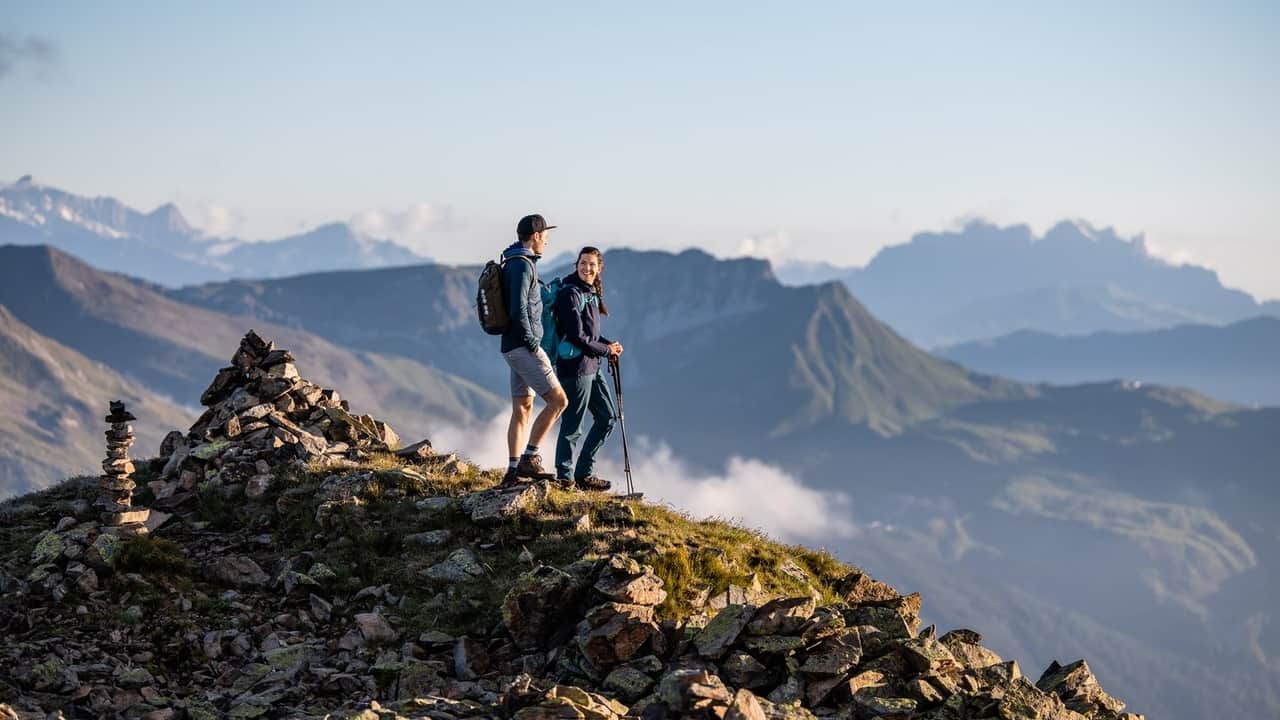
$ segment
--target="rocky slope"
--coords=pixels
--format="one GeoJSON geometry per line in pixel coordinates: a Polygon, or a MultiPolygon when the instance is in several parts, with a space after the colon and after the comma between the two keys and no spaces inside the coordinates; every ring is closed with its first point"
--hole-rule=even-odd
{"type": "MultiPolygon", "coordinates": [[[[0,301],[15,318],[51,342],[71,349],[154,393],[192,404],[247,328],[255,327],[307,357],[312,376],[323,385],[343,388],[343,394],[362,406],[379,408],[379,413],[406,432],[425,433],[429,421],[466,423],[493,416],[503,404],[490,392],[458,377],[401,357],[378,353],[352,352],[304,331],[194,307],[169,299],[143,283],[100,270],[51,247],[0,246],[0,301]]],[[[23,483],[11,488],[0,487],[0,495],[36,487],[23,483]]]]}
{"type": "Polygon", "coordinates": [[[296,376],[286,353],[251,335],[202,397],[210,410],[187,431],[170,435],[157,459],[138,463],[136,504],[153,506],[149,535],[124,539],[102,529],[90,503],[95,483],[77,480],[0,505],[0,631],[0,717],[247,718],[263,717],[562,718],[980,718],[1137,719],[1101,689],[1083,661],[1029,676],[982,645],[977,631],[920,628],[921,597],[900,592],[821,552],[779,544],[753,531],[718,521],[694,521],[667,508],[598,494],[573,493],[547,483],[500,488],[497,472],[480,472],[423,444],[396,454],[379,450],[396,443],[386,424],[350,414],[334,395],[296,376]]]}
{"type": "Polygon", "coordinates": [[[153,421],[138,437],[140,449],[149,454],[157,451],[165,426],[186,422],[191,418],[187,410],[64,345],[39,334],[0,304],[0,425],[0,497],[35,488],[47,487],[71,475],[92,471],[101,461],[103,446],[100,419],[110,399],[123,399],[153,421]]]}

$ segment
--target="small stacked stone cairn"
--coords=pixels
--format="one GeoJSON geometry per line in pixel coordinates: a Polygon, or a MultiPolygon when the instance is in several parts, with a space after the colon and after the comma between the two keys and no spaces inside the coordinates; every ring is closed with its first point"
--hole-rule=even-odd
{"type": "Polygon", "coordinates": [[[145,534],[149,509],[132,507],[132,494],[135,484],[130,477],[135,468],[127,453],[134,440],[133,428],[129,423],[137,418],[127,411],[122,401],[111,401],[109,405],[110,414],[104,418],[111,426],[105,434],[107,439],[107,456],[102,465],[104,472],[100,479],[100,490],[97,505],[103,509],[102,520],[105,526],[115,529],[116,534],[127,536],[145,534]]]}
{"type": "Polygon", "coordinates": [[[221,368],[200,399],[207,408],[185,435],[174,430],[162,442],[160,455],[166,462],[160,479],[180,485],[157,492],[157,497],[179,490],[192,490],[198,481],[234,488],[242,484],[250,497],[263,495],[272,479],[271,470],[293,462],[359,460],[376,451],[388,451],[399,443],[398,435],[386,423],[366,415],[351,415],[349,404],[335,390],[323,388],[300,377],[291,351],[280,349],[251,330],[242,339],[228,367],[221,368]]]}

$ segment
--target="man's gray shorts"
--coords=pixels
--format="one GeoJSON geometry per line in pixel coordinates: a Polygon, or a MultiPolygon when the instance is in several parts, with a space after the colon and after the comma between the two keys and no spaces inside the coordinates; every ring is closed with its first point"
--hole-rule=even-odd
{"type": "Polygon", "coordinates": [[[510,368],[510,389],[513,398],[544,395],[552,389],[561,387],[546,354],[540,347],[535,353],[524,347],[519,347],[502,354],[510,368]]]}

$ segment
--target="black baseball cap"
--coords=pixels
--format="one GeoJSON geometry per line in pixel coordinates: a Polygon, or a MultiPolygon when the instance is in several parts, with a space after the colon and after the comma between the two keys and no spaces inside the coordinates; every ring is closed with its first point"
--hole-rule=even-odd
{"type": "Polygon", "coordinates": [[[538,214],[532,214],[524,217],[520,220],[517,226],[517,235],[523,237],[532,235],[536,233],[555,228],[555,225],[547,225],[546,221],[542,215],[538,214]]]}

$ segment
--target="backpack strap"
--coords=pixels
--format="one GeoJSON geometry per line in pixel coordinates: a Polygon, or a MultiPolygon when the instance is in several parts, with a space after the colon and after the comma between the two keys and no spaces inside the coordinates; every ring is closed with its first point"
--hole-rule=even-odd
{"type": "Polygon", "coordinates": [[[533,282],[530,283],[530,287],[536,284],[540,285],[544,285],[538,275],[535,264],[533,259],[525,255],[515,255],[517,256],[505,257],[500,257],[500,265],[504,267],[507,262],[513,259],[519,258],[528,261],[533,271],[533,282]]]}

